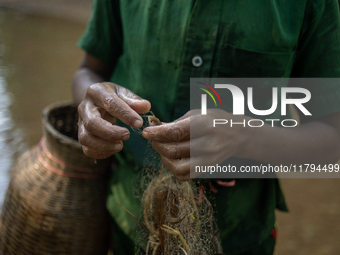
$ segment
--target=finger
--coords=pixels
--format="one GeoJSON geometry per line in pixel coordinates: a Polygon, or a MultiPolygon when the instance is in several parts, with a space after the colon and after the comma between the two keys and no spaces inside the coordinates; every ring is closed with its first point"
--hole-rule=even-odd
{"type": "Polygon", "coordinates": [[[192,179],[195,178],[207,178],[207,176],[212,177],[216,177],[213,175],[209,175],[211,174],[207,169],[212,166],[216,166],[216,164],[220,164],[224,161],[219,161],[218,157],[214,154],[206,154],[208,155],[203,155],[198,157],[192,156],[190,158],[190,163],[189,161],[190,167],[190,176],[192,179]]]}
{"type": "Polygon", "coordinates": [[[163,142],[177,142],[187,140],[191,139],[190,138],[190,119],[188,118],[183,120],[176,122],[169,123],[157,126],[148,127],[143,130],[143,135],[146,139],[154,141],[163,142]]]}
{"type": "Polygon", "coordinates": [[[191,110],[189,111],[185,114],[179,118],[174,121],[177,121],[182,120],[186,118],[188,118],[195,115],[200,115],[201,113],[201,111],[199,110],[191,110]]]}
{"type": "Polygon", "coordinates": [[[136,111],[137,113],[142,114],[149,112],[151,108],[151,103],[148,101],[138,96],[128,89],[125,88],[121,86],[117,85],[116,88],[116,93],[118,96],[120,98],[129,105],[132,109],[136,111]]]}
{"type": "Polygon", "coordinates": [[[117,118],[127,125],[131,126],[135,128],[140,128],[144,122],[137,112],[130,107],[126,102],[117,95],[114,87],[112,87],[112,84],[100,83],[102,84],[95,84],[90,86],[87,92],[87,96],[91,98],[95,105],[105,110],[111,115],[117,118]]]}
{"type": "Polygon", "coordinates": [[[97,151],[92,149],[85,146],[83,146],[83,151],[86,156],[96,159],[104,159],[109,157],[116,153],[116,151],[97,151]]]}
{"type": "Polygon", "coordinates": [[[212,123],[210,118],[205,115],[192,115],[190,118],[190,128],[191,138],[195,138],[207,135],[214,131],[214,129],[212,129],[212,123]]]}
{"type": "Polygon", "coordinates": [[[213,157],[218,154],[221,153],[222,149],[225,150],[225,145],[219,141],[221,140],[216,137],[209,138],[204,136],[203,136],[189,140],[178,142],[170,142],[172,143],[152,141],[153,148],[161,155],[166,157],[175,159],[177,158],[181,158],[193,156],[198,157],[204,157],[204,159],[210,155],[214,155],[213,157]]]}
{"type": "Polygon", "coordinates": [[[228,181],[216,180],[215,182],[219,185],[225,187],[231,187],[235,186],[236,182],[236,180],[234,179],[230,181],[228,181]]]}
{"type": "Polygon", "coordinates": [[[227,154],[228,150],[228,148],[232,148],[233,141],[229,139],[225,138],[224,139],[218,136],[210,136],[206,135],[208,136],[201,136],[190,140],[190,156],[201,157],[201,156],[205,157],[211,155],[223,154],[227,154]]]}
{"type": "Polygon", "coordinates": [[[153,147],[159,154],[168,158],[176,159],[179,158],[185,158],[190,156],[190,142],[191,141],[187,140],[183,142],[164,143],[162,142],[152,142],[153,147]]]}
{"type": "Polygon", "coordinates": [[[112,142],[109,141],[95,136],[90,133],[82,128],[80,128],[80,132],[78,138],[80,144],[82,145],[90,148],[97,151],[113,151],[117,152],[122,150],[123,146],[123,145],[122,141],[118,141],[112,142]]]}
{"type": "Polygon", "coordinates": [[[99,108],[98,107],[98,111],[100,112],[102,118],[112,124],[116,124],[116,120],[118,120],[113,116],[111,115],[103,109],[99,108]]]}
{"type": "Polygon", "coordinates": [[[119,140],[126,140],[130,137],[130,132],[125,128],[114,125],[107,121],[102,118],[98,108],[89,103],[81,103],[78,108],[79,116],[79,126],[80,130],[79,134],[83,132],[82,127],[86,130],[93,135],[106,140],[113,142],[119,140]]]}
{"type": "Polygon", "coordinates": [[[175,142],[187,140],[205,135],[209,132],[214,131],[211,126],[212,126],[207,117],[203,115],[193,115],[193,116],[174,122],[161,125],[148,127],[143,130],[143,137],[149,140],[161,142],[175,142]]]}
{"type": "Polygon", "coordinates": [[[191,156],[190,158],[190,162],[192,169],[196,167],[197,166],[214,166],[214,165],[222,163],[224,161],[219,160],[219,156],[214,154],[205,154],[207,155],[195,156],[191,156]]]}
{"type": "Polygon", "coordinates": [[[165,166],[166,167],[167,167],[174,176],[181,181],[186,181],[190,180],[190,158],[172,159],[166,157],[162,157],[162,161],[165,166]]]}

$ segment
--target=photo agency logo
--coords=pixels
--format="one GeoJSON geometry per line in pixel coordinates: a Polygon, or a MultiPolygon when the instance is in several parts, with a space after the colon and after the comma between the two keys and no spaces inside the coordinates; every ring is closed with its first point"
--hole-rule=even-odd
{"type": "Polygon", "coordinates": [[[287,107],[290,105],[294,105],[300,112],[306,116],[310,116],[312,115],[304,105],[311,100],[311,94],[308,89],[299,87],[271,87],[267,86],[267,91],[271,89],[271,95],[266,94],[267,98],[263,98],[263,100],[267,100],[270,95],[271,105],[268,109],[257,109],[254,105],[254,94],[257,88],[255,87],[246,87],[246,96],[244,93],[238,86],[230,84],[221,84],[217,83],[212,86],[203,82],[196,82],[196,84],[204,85],[201,87],[195,87],[206,93],[201,94],[201,115],[207,115],[208,103],[208,96],[214,103],[215,107],[223,109],[223,96],[220,95],[223,90],[228,90],[232,98],[232,115],[245,115],[245,107],[247,106],[248,111],[255,116],[261,116],[261,117],[248,120],[238,121],[236,122],[231,119],[213,119],[213,127],[220,125],[230,125],[231,128],[236,125],[240,125],[252,127],[262,127],[266,123],[270,124],[273,127],[279,124],[283,127],[296,127],[299,123],[294,119],[281,118],[287,116],[287,107]],[[280,98],[280,118],[267,118],[265,117],[271,115],[278,110],[279,103],[280,98]],[[290,94],[298,95],[298,98],[289,98],[290,94]],[[218,99],[219,105],[217,102],[218,99]]]}

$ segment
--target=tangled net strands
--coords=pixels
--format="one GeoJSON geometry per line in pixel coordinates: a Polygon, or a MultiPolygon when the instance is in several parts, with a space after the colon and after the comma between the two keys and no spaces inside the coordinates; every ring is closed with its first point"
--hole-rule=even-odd
{"type": "MultiPolygon", "coordinates": [[[[182,182],[178,180],[160,163],[154,165],[153,160],[146,160],[147,164],[142,172],[141,182],[142,192],[141,202],[142,202],[143,223],[135,217],[141,227],[138,234],[139,238],[137,242],[138,250],[138,255],[209,255],[222,253],[217,229],[213,215],[213,207],[205,195],[205,191],[202,185],[198,182],[193,180],[186,182],[182,182]]],[[[149,126],[162,124],[152,113],[147,116],[149,126]]],[[[142,133],[142,130],[137,130],[138,133],[142,133]]]]}

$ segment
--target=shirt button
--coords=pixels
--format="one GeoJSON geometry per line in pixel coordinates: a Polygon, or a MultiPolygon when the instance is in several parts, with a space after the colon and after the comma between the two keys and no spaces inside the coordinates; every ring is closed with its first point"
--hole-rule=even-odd
{"type": "Polygon", "coordinates": [[[201,57],[199,56],[195,56],[192,58],[192,62],[193,66],[198,67],[200,67],[203,63],[203,61],[201,57]]]}

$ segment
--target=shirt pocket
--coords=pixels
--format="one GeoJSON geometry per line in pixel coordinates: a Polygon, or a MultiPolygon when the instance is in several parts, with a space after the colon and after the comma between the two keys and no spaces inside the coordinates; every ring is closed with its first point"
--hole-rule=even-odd
{"type": "Polygon", "coordinates": [[[289,77],[292,70],[295,57],[295,52],[259,52],[246,50],[227,45],[222,45],[216,53],[215,59],[212,70],[212,76],[215,77],[241,77],[239,78],[248,77],[258,78],[273,77],[289,77]]]}

